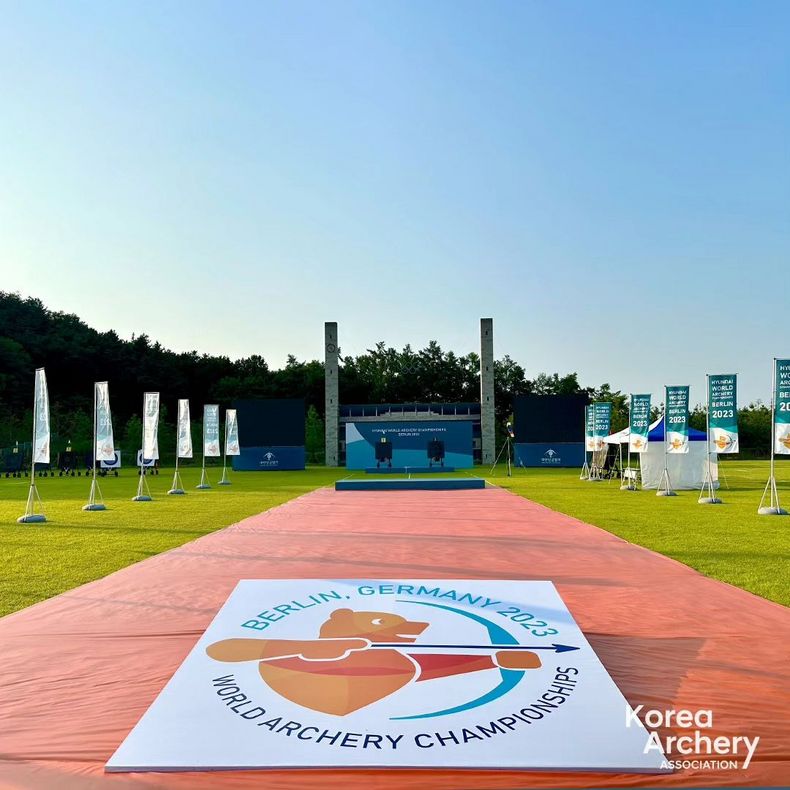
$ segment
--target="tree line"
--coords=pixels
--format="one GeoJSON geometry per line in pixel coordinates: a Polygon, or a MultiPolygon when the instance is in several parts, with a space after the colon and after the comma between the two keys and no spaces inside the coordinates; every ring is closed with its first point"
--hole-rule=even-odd
{"type": "MultiPolygon", "coordinates": [[[[127,452],[139,446],[142,393],[149,390],[161,392],[161,448],[165,458],[175,441],[168,440],[174,429],[176,399],[189,397],[196,423],[203,403],[215,402],[226,408],[237,398],[304,398],[307,406],[307,450],[312,460],[320,460],[323,451],[324,365],[320,360],[301,361],[290,355],[282,368],[272,369],[261,354],[232,361],[229,357],[169,350],[143,333],[125,341],[113,331],[98,332],[75,315],[48,310],[40,300],[0,291],[0,448],[30,440],[33,370],[45,366],[49,385],[54,450],[62,449],[69,440],[76,451],[87,451],[90,446],[93,381],[108,380],[116,436],[127,452]]],[[[340,355],[340,403],[479,402],[479,357],[474,351],[461,356],[432,341],[424,349],[396,349],[381,342],[357,357],[340,355]]],[[[592,399],[613,402],[613,431],[628,424],[628,395],[603,384],[597,387],[581,386],[575,372],[564,375],[543,373],[529,380],[523,367],[506,355],[494,362],[497,427],[501,434],[512,414],[514,396],[526,394],[587,394],[592,399]]],[[[747,453],[766,454],[770,439],[770,409],[758,403],[739,410],[742,449],[747,453]]],[[[705,429],[705,411],[698,406],[692,414],[692,426],[705,429]]]]}

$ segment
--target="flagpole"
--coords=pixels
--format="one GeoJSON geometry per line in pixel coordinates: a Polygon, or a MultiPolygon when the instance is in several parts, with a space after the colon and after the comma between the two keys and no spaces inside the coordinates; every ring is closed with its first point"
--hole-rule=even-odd
{"type": "Polygon", "coordinates": [[[143,410],[143,419],[141,441],[139,478],[137,493],[132,499],[132,501],[152,501],[148,484],[145,478],[145,459],[144,455],[145,447],[145,431],[146,419],[147,393],[144,393],[143,410]]]}
{"type": "Polygon", "coordinates": [[[588,441],[589,413],[590,407],[588,403],[585,407],[584,443],[584,463],[580,473],[579,480],[587,480],[590,473],[587,454],[588,454],[588,449],[587,445],[588,441]]]}
{"type": "MultiPolygon", "coordinates": [[[[30,492],[31,494],[36,491],[35,480],[35,469],[36,445],[36,431],[38,423],[38,398],[34,396],[34,403],[33,424],[34,428],[32,445],[31,462],[31,481],[30,492]]],[[[26,515],[32,515],[32,510],[26,511],[26,515]]]]}
{"type": "Polygon", "coordinates": [[[594,401],[590,406],[591,411],[593,448],[591,452],[591,457],[589,473],[587,480],[591,482],[597,482],[601,481],[599,468],[596,462],[597,441],[598,437],[597,432],[597,423],[596,402],[594,401]]]}
{"type": "Polygon", "coordinates": [[[92,488],[90,496],[90,501],[92,504],[94,497],[94,493],[93,489],[96,483],[97,439],[97,392],[96,381],[94,384],[93,422],[93,429],[92,468],[92,488]]]}
{"type": "Polygon", "coordinates": [[[668,469],[667,445],[668,433],[668,393],[669,387],[665,384],[665,397],[663,426],[664,432],[663,436],[664,452],[664,467],[657,492],[656,496],[663,496],[667,497],[676,496],[676,492],[672,489],[668,469]]]}
{"type": "Polygon", "coordinates": [[[222,475],[220,481],[218,481],[218,485],[230,485],[231,481],[227,477],[227,457],[225,452],[223,452],[223,468],[222,475]]]}
{"type": "Polygon", "coordinates": [[[758,510],[758,515],[787,515],[787,511],[781,508],[775,478],[775,450],[776,434],[775,419],[776,397],[776,379],[777,357],[773,358],[771,413],[771,450],[769,479],[760,502],[758,510]],[[762,506],[767,493],[770,497],[769,504],[767,507],[762,506]]]}
{"type": "Polygon", "coordinates": [[[93,424],[93,436],[92,459],[93,464],[92,479],[88,503],[82,507],[82,510],[91,512],[105,510],[106,506],[102,501],[96,502],[96,492],[99,491],[99,499],[102,499],[97,480],[97,454],[98,435],[97,431],[98,427],[98,391],[97,382],[94,382],[93,424]]]}
{"type": "MultiPolygon", "coordinates": [[[[631,430],[628,433],[628,459],[626,462],[628,465],[628,471],[630,475],[631,469],[631,430]]],[[[628,412],[628,419],[630,423],[631,417],[631,410],[629,407],[628,412]]]]}
{"type": "MultiPolygon", "coordinates": [[[[38,423],[38,414],[39,410],[38,405],[38,397],[34,397],[34,403],[33,424],[34,428],[33,435],[31,461],[31,487],[30,485],[31,492],[34,492],[36,488],[35,483],[35,469],[36,445],[36,431],[38,423]]],[[[31,510],[29,514],[33,514],[31,510]]],[[[27,511],[25,515],[29,515],[27,511]]]]}
{"type": "Polygon", "coordinates": [[[715,496],[713,485],[712,472],[710,424],[711,396],[710,398],[710,374],[706,374],[707,398],[706,421],[706,438],[707,460],[707,473],[705,481],[703,483],[698,501],[699,504],[721,504],[722,500],[715,496]],[[708,495],[704,496],[706,486],[708,490],[708,495]]]}
{"type": "Polygon", "coordinates": [[[642,486],[642,490],[644,490],[643,474],[642,469],[641,460],[642,454],[641,452],[637,454],[639,471],[638,469],[638,484],[642,486]]]}
{"type": "Polygon", "coordinates": [[[231,481],[227,478],[227,456],[228,434],[228,412],[226,408],[225,435],[224,435],[223,458],[223,467],[222,476],[217,485],[231,485],[231,481]]]}
{"type": "Polygon", "coordinates": [[[775,423],[776,401],[776,376],[777,358],[773,357],[772,382],[772,399],[771,422],[771,449],[770,466],[771,498],[770,507],[780,512],[780,507],[778,497],[778,492],[776,488],[775,473],[775,423]]]}
{"type": "MultiPolygon", "coordinates": [[[[38,424],[39,404],[38,392],[34,384],[33,434],[31,449],[31,480],[24,515],[17,519],[17,523],[42,523],[47,521],[46,517],[43,511],[43,504],[38,494],[35,482],[36,434],[38,424]],[[42,512],[37,514],[34,512],[36,502],[38,502],[42,512]]],[[[38,370],[36,372],[36,383],[39,383],[38,370]]]]}
{"type": "Polygon", "coordinates": [[[178,425],[177,427],[177,441],[174,476],[171,489],[167,493],[170,495],[183,495],[186,493],[181,482],[179,472],[179,450],[178,425]]]}
{"type": "Polygon", "coordinates": [[[202,465],[201,478],[200,483],[195,487],[198,489],[210,489],[211,487],[208,481],[206,473],[206,466],[205,445],[205,441],[204,443],[202,459],[202,465]]]}
{"type": "Polygon", "coordinates": [[[203,437],[202,460],[202,470],[200,483],[195,487],[202,490],[209,489],[212,488],[208,481],[206,473],[206,418],[207,420],[206,411],[206,406],[204,403],[203,418],[203,437]]]}
{"type": "Polygon", "coordinates": [[[708,484],[711,497],[713,497],[713,467],[710,461],[710,373],[705,373],[705,381],[708,386],[708,407],[705,416],[705,445],[708,450],[708,484]]]}
{"type": "Polygon", "coordinates": [[[631,473],[630,462],[631,464],[631,435],[633,422],[632,418],[633,404],[633,393],[631,393],[629,399],[629,414],[627,460],[627,471],[629,476],[626,480],[624,476],[621,481],[621,490],[635,491],[636,489],[635,481],[630,477],[631,473]]]}
{"type": "MultiPolygon", "coordinates": [[[[176,439],[176,445],[175,468],[173,480],[171,489],[167,493],[170,495],[183,495],[186,493],[183,487],[183,484],[180,478],[179,468],[180,452],[180,434],[182,419],[182,413],[181,411],[182,403],[179,399],[177,410],[176,439]]],[[[187,426],[191,434],[191,426],[189,423],[187,426]]]]}

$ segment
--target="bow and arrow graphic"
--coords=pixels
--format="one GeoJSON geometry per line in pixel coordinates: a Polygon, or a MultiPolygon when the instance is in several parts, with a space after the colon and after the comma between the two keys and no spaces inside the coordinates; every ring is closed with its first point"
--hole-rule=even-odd
{"type": "Polygon", "coordinates": [[[335,715],[343,716],[384,699],[413,682],[421,682],[491,670],[498,671],[498,681],[494,687],[480,696],[449,708],[391,718],[398,720],[429,718],[469,710],[494,701],[514,689],[528,670],[538,669],[543,665],[537,651],[566,653],[580,648],[559,643],[523,645],[506,629],[477,613],[433,602],[399,599],[398,603],[436,608],[471,620],[487,629],[488,643],[453,644],[419,643],[416,638],[431,624],[408,620],[396,614],[384,612],[356,612],[349,609],[336,609],[321,627],[318,639],[270,639],[256,638],[226,639],[208,646],[205,651],[213,659],[224,662],[258,661],[258,670],[265,683],[278,694],[303,707],[335,715]]]}

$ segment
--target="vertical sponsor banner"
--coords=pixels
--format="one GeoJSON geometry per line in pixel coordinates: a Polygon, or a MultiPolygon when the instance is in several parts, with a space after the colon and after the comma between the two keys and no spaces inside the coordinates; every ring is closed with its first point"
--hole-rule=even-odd
{"type": "Polygon", "coordinates": [[[594,447],[596,451],[602,450],[605,446],[604,438],[608,436],[611,432],[611,422],[612,402],[597,402],[593,404],[594,418],[594,447]]]}
{"type": "Polygon", "coordinates": [[[709,443],[709,448],[720,454],[739,453],[739,447],[737,417],[737,374],[717,374],[708,376],[709,443]]]}
{"type": "Polygon", "coordinates": [[[689,433],[689,386],[668,386],[666,390],[666,404],[665,425],[667,453],[681,454],[688,453],[689,433]]]}
{"type": "Polygon", "coordinates": [[[595,430],[594,425],[594,404],[585,406],[585,450],[592,453],[595,449],[595,438],[594,434],[595,430]]]}
{"type": "Polygon", "coordinates": [[[144,396],[143,442],[142,451],[142,458],[147,461],[155,460],[159,459],[158,446],[159,395],[159,393],[146,392],[144,396]]]}
{"type": "Polygon", "coordinates": [[[96,414],[95,461],[115,462],[115,456],[114,439],[109,399],[108,382],[95,382],[95,392],[96,414]]]}
{"type": "Polygon", "coordinates": [[[235,409],[226,409],[225,434],[225,454],[231,456],[236,456],[240,455],[240,450],[238,432],[238,428],[237,413],[235,409]]]}
{"type": "Polygon", "coordinates": [[[177,437],[177,454],[178,458],[192,458],[193,454],[190,417],[189,399],[179,399],[178,404],[177,437]]]}
{"type": "Polygon", "coordinates": [[[217,404],[204,405],[203,428],[203,453],[204,457],[217,457],[221,456],[220,445],[219,408],[217,404]]]}
{"type": "Polygon", "coordinates": [[[50,433],[49,410],[48,391],[45,370],[41,368],[35,371],[34,399],[34,429],[32,455],[32,464],[39,463],[46,464],[50,463],[50,433]]]}
{"type": "Polygon", "coordinates": [[[774,454],[790,455],[790,359],[775,359],[774,424],[774,454]]]}
{"type": "Polygon", "coordinates": [[[650,420],[651,400],[651,394],[632,394],[630,398],[629,421],[629,451],[635,453],[641,453],[647,450],[650,420]]]}

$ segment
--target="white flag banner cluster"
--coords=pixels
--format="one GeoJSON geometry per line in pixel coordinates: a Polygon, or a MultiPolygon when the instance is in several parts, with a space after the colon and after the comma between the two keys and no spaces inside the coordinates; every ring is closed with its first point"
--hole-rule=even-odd
{"type": "Polygon", "coordinates": [[[240,450],[238,432],[237,410],[233,409],[226,409],[225,434],[225,454],[231,456],[236,456],[240,455],[240,450]]]}
{"type": "Polygon", "coordinates": [[[177,440],[177,452],[178,458],[193,458],[193,453],[191,432],[189,399],[179,399],[178,403],[177,440]]]}
{"type": "Polygon", "coordinates": [[[35,375],[34,402],[34,429],[32,455],[32,462],[46,464],[50,463],[50,431],[48,391],[45,370],[41,368],[36,370],[35,375]]]}
{"type": "Polygon", "coordinates": [[[143,442],[142,451],[143,459],[147,461],[155,460],[159,459],[158,446],[159,397],[159,393],[153,393],[147,392],[144,396],[143,442]]]}
{"type": "Polygon", "coordinates": [[[96,433],[95,438],[95,460],[100,461],[115,461],[114,439],[109,399],[108,382],[104,382],[95,382],[96,433]]]}
{"type": "Polygon", "coordinates": [[[219,405],[215,404],[204,405],[203,432],[203,453],[204,457],[217,457],[221,456],[220,439],[219,410],[219,405]]]}

